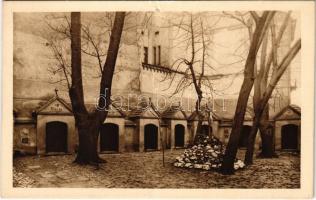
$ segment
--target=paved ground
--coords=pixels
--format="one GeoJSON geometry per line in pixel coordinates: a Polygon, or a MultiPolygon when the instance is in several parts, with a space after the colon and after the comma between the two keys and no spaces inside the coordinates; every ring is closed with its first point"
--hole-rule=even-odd
{"type": "MultiPolygon", "coordinates": [[[[118,188],[300,188],[300,157],[289,153],[282,153],[278,159],[256,159],[253,165],[245,169],[238,171],[233,175],[227,176],[222,175],[214,171],[205,171],[193,169],[187,169],[177,168],[172,165],[176,156],[179,156],[184,150],[174,150],[172,151],[167,151],[165,159],[166,161],[165,167],[162,166],[162,156],[161,152],[134,153],[114,154],[104,154],[100,155],[109,162],[101,165],[101,169],[97,170],[91,166],[80,166],[72,163],[75,155],[51,156],[43,157],[33,156],[14,158],[14,187],[95,187],[118,188]]],[[[243,151],[238,158],[242,158],[243,151]]]]}

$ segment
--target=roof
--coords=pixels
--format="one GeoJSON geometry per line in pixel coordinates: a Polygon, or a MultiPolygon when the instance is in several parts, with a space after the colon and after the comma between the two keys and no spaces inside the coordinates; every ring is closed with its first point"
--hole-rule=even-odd
{"type": "Polygon", "coordinates": [[[154,106],[152,102],[151,101],[147,102],[143,101],[137,106],[131,110],[128,117],[133,118],[153,118],[157,119],[161,117],[161,115],[154,106]]]}
{"type": "MultiPolygon", "coordinates": [[[[108,111],[108,115],[106,116],[111,117],[125,117],[126,115],[127,114],[123,111],[122,106],[119,105],[114,102],[112,102],[109,107],[108,111]]],[[[93,112],[96,108],[96,104],[88,103],[90,104],[85,104],[86,108],[88,111],[89,112],[93,112]]]]}
{"type": "MultiPolygon", "coordinates": [[[[198,120],[198,112],[196,111],[194,111],[188,118],[189,121],[198,120]]],[[[201,110],[200,114],[202,115],[204,121],[208,121],[208,112],[205,110],[201,110]]],[[[222,118],[215,113],[216,112],[211,112],[212,114],[212,119],[215,120],[219,120],[222,118]]]]}
{"type": "Polygon", "coordinates": [[[297,113],[301,114],[301,109],[298,105],[292,104],[288,106],[292,107],[290,108],[296,111],[297,113]]]}
{"type": "Polygon", "coordinates": [[[272,118],[275,120],[285,120],[296,119],[300,119],[301,117],[301,108],[299,106],[292,104],[287,106],[286,106],[278,113],[272,118]]]}
{"type": "Polygon", "coordinates": [[[41,100],[29,99],[31,100],[20,99],[16,100],[16,98],[13,103],[13,111],[14,117],[15,119],[20,118],[24,118],[24,119],[28,118],[29,119],[33,119],[35,115],[34,115],[38,109],[47,103],[47,100],[41,100]]]}
{"type": "MultiPolygon", "coordinates": [[[[15,120],[33,120],[37,113],[38,114],[47,114],[51,113],[72,114],[72,107],[70,102],[68,102],[59,96],[55,95],[48,100],[31,100],[15,101],[14,104],[13,112],[15,120]],[[54,106],[55,103],[56,107],[59,103],[58,107],[62,110],[58,112],[55,110],[51,110],[53,109],[48,107],[52,106],[54,106]]],[[[125,117],[126,115],[122,108],[114,102],[112,102],[109,109],[108,116],[111,117],[125,117]]],[[[95,104],[91,103],[89,103],[85,105],[88,112],[92,112],[96,109],[95,104]]]]}
{"type": "Polygon", "coordinates": [[[187,118],[186,114],[183,110],[181,106],[177,105],[173,105],[171,106],[164,111],[161,115],[162,118],[167,119],[180,119],[187,120],[187,118]]]}
{"type": "MultiPolygon", "coordinates": [[[[70,105],[64,100],[57,95],[51,99],[45,104],[38,109],[37,108],[36,113],[38,113],[38,114],[46,111],[45,109],[47,108],[55,102],[58,102],[63,105],[65,109],[66,108],[65,112],[67,111],[71,113],[72,113],[72,109],[70,105]]],[[[55,104],[58,106],[59,106],[59,104],[55,104]]],[[[53,112],[55,111],[56,113],[55,109],[53,112]]]]}

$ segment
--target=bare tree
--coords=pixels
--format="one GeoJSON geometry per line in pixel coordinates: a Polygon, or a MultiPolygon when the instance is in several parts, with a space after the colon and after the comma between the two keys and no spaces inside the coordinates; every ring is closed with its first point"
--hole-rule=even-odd
{"type": "Polygon", "coordinates": [[[91,26],[82,25],[81,13],[77,12],[72,12],[69,20],[67,16],[62,17],[65,23],[60,23],[56,26],[48,24],[50,28],[55,32],[56,36],[48,40],[51,47],[55,58],[58,62],[58,67],[54,72],[62,72],[66,81],[72,106],[73,113],[75,118],[75,123],[78,130],[79,140],[79,147],[77,156],[74,162],[81,164],[93,164],[97,165],[101,162],[106,162],[98,156],[97,149],[97,143],[100,127],[106,118],[108,113],[108,109],[111,102],[111,92],[112,80],[114,72],[120,44],[126,12],[117,12],[114,16],[105,15],[114,21],[108,20],[110,23],[106,32],[91,31],[91,26]],[[85,104],[83,87],[82,62],[82,53],[96,58],[101,78],[100,82],[99,95],[100,96],[97,107],[93,112],[88,112],[85,104]],[[69,45],[69,38],[71,55],[69,60],[66,46],[69,45]],[[105,60],[104,65],[102,60],[105,60]],[[105,50],[107,47],[107,53],[105,50]]]}
{"type": "Polygon", "coordinates": [[[278,54],[278,48],[280,44],[283,34],[289,22],[291,12],[288,12],[283,23],[280,28],[278,35],[276,37],[275,31],[275,27],[271,25],[271,48],[270,52],[268,56],[266,55],[267,47],[267,37],[263,45],[261,59],[260,70],[256,79],[254,101],[254,111],[255,115],[254,117],[253,124],[248,140],[247,151],[245,157],[245,164],[253,164],[253,159],[254,145],[256,136],[258,129],[260,129],[262,141],[263,145],[265,145],[265,152],[262,152],[263,156],[268,157],[272,157],[274,153],[273,141],[273,137],[271,133],[267,131],[269,123],[268,120],[269,119],[268,102],[274,90],[280,79],[296,55],[299,51],[301,47],[301,41],[299,38],[295,43],[292,47],[291,47],[283,58],[279,64],[277,60],[278,54]],[[271,73],[269,72],[272,64],[273,68],[269,82],[268,81],[268,75],[271,73]]]}
{"type": "MultiPolygon", "coordinates": [[[[274,22],[270,27],[270,34],[265,37],[261,51],[260,60],[260,68],[255,81],[254,86],[253,107],[255,115],[258,114],[255,112],[267,86],[269,77],[271,73],[269,72],[272,64],[275,69],[277,66],[277,50],[290,19],[290,12],[288,12],[280,28],[278,35],[276,37],[275,28],[274,22]],[[268,43],[269,37],[271,42],[271,49],[269,53],[267,53],[268,47],[268,43]]],[[[273,137],[272,132],[270,129],[269,116],[269,110],[270,104],[269,106],[269,102],[266,106],[261,118],[259,125],[259,129],[262,143],[262,149],[259,157],[271,158],[276,156],[274,149],[273,137]]]]}
{"type": "MultiPolygon", "coordinates": [[[[268,82],[268,78],[270,77],[271,73],[269,73],[272,64],[275,69],[276,67],[277,59],[277,50],[288,23],[290,19],[290,11],[286,16],[283,23],[280,28],[279,33],[276,37],[274,19],[270,29],[270,35],[265,36],[261,50],[260,57],[255,64],[255,73],[254,92],[252,105],[251,107],[249,103],[249,109],[254,110],[250,113],[256,114],[255,111],[259,101],[263,94],[268,82]],[[268,42],[269,38],[271,42],[270,48],[276,49],[275,51],[270,50],[269,55],[267,52],[269,46],[268,42]],[[258,71],[257,66],[260,66],[258,71]]],[[[274,149],[273,137],[269,120],[269,104],[267,104],[264,112],[259,123],[259,127],[262,145],[260,157],[270,158],[276,156],[274,149]]],[[[250,12],[243,12],[245,13],[236,12],[232,13],[228,12],[223,12],[224,16],[235,20],[239,22],[243,25],[248,29],[249,36],[249,40],[252,41],[253,24],[249,19],[250,12]]],[[[254,13],[251,15],[255,17],[254,13]]],[[[278,93],[278,91],[275,92],[278,93]]]]}
{"type": "Polygon", "coordinates": [[[193,87],[197,97],[195,105],[195,111],[198,117],[198,123],[194,141],[196,142],[198,136],[202,134],[201,129],[203,117],[207,117],[209,124],[209,135],[210,133],[211,120],[210,107],[204,107],[209,108],[204,111],[209,114],[206,116],[201,111],[201,103],[203,98],[205,98],[204,94],[207,89],[211,94],[213,90],[212,79],[216,78],[216,75],[210,75],[210,70],[215,70],[209,62],[210,48],[212,44],[212,34],[213,29],[220,20],[220,16],[206,16],[205,13],[182,13],[180,18],[174,20],[169,20],[170,26],[176,29],[176,44],[171,48],[177,48],[186,54],[185,55],[177,57],[170,67],[177,72],[165,77],[164,81],[169,78],[169,85],[168,89],[176,82],[174,91],[171,96],[185,91],[188,87],[193,87]],[[213,23],[208,22],[209,17],[213,19],[213,23]],[[176,80],[176,76],[180,76],[180,80],[176,80]]]}
{"type": "Polygon", "coordinates": [[[252,35],[251,40],[249,51],[245,65],[244,75],[244,79],[240,90],[234,117],[232,127],[232,131],[230,135],[229,141],[224,156],[221,170],[223,174],[230,174],[234,173],[234,161],[236,157],[238,146],[239,139],[244,120],[244,118],[250,93],[252,89],[254,83],[255,77],[254,69],[255,69],[256,58],[257,54],[267,30],[275,12],[271,11],[264,11],[260,17],[256,12],[251,12],[256,24],[256,27],[252,35]]]}
{"type": "MultiPolygon", "coordinates": [[[[147,24],[153,13],[130,12],[128,13],[106,13],[94,14],[85,13],[85,18],[80,20],[80,27],[81,43],[80,47],[83,58],[81,62],[81,66],[87,68],[87,66],[96,66],[98,70],[89,70],[89,76],[96,79],[100,79],[100,98],[97,107],[102,110],[87,111],[80,102],[80,112],[76,120],[81,120],[81,126],[89,131],[94,137],[92,141],[85,139],[86,135],[79,136],[79,152],[76,161],[80,163],[87,163],[91,161],[97,163],[95,160],[102,162],[100,158],[88,161],[89,155],[80,149],[85,149],[87,145],[93,146],[92,153],[96,155],[97,141],[99,134],[99,127],[104,121],[107,115],[107,111],[111,101],[111,88],[113,73],[117,73],[125,69],[115,67],[116,57],[120,58],[126,56],[124,53],[125,48],[120,48],[123,43],[128,45],[132,44],[136,46],[142,35],[137,33],[137,29],[144,28],[147,24]],[[127,34],[133,34],[134,38],[129,38],[127,34]],[[127,35],[121,38],[122,33],[127,35]]],[[[73,38],[71,34],[71,20],[67,14],[56,14],[47,16],[47,24],[51,33],[47,35],[48,44],[51,48],[53,53],[53,58],[57,61],[57,65],[50,70],[54,74],[59,73],[60,80],[56,81],[59,83],[66,83],[69,93],[75,83],[79,84],[76,88],[82,87],[82,74],[80,79],[81,83],[76,82],[72,84],[72,60],[69,55],[69,51],[73,52],[72,48],[68,49],[73,38]]],[[[70,96],[71,100],[73,106],[78,104],[75,99],[70,96]]],[[[79,94],[72,91],[72,95],[79,94]]],[[[87,72],[84,76],[88,76],[87,72]]]]}

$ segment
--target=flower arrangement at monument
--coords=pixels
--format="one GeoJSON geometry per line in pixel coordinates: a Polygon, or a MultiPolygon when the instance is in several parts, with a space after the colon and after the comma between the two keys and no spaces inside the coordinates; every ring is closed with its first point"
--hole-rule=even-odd
{"type": "MultiPolygon", "coordinates": [[[[197,140],[196,144],[190,148],[186,149],[182,155],[177,157],[174,166],[176,167],[187,168],[204,169],[202,170],[220,169],[221,165],[225,151],[225,145],[217,138],[213,136],[212,137],[200,135],[197,140]]],[[[234,163],[234,168],[235,170],[244,168],[245,166],[244,162],[238,159],[236,159],[234,163]]]]}

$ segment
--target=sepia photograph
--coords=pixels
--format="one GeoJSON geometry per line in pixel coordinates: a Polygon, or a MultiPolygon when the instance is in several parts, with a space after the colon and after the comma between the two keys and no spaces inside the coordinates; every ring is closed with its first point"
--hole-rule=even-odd
{"type": "MultiPolygon", "coordinates": [[[[12,173],[9,177],[12,189],[37,188],[169,189],[286,189],[299,190],[312,184],[312,173],[310,180],[301,178],[307,162],[302,166],[304,156],[308,157],[312,169],[313,163],[313,146],[309,147],[308,154],[302,149],[313,142],[313,124],[306,128],[303,116],[310,112],[313,118],[313,81],[309,88],[302,78],[305,70],[309,70],[314,82],[313,64],[304,65],[302,41],[309,36],[302,31],[314,31],[313,26],[306,28],[306,17],[302,9],[275,7],[268,9],[258,7],[227,9],[169,10],[159,6],[155,9],[135,10],[122,9],[114,10],[99,9],[95,11],[85,10],[31,11],[20,9],[10,14],[12,40],[9,65],[2,66],[10,69],[12,107],[8,108],[11,130],[5,133],[11,142],[8,148],[11,152],[8,156],[12,173]]],[[[309,60],[314,60],[312,51],[309,60]]],[[[312,35],[310,43],[315,43],[312,35]]]]}

